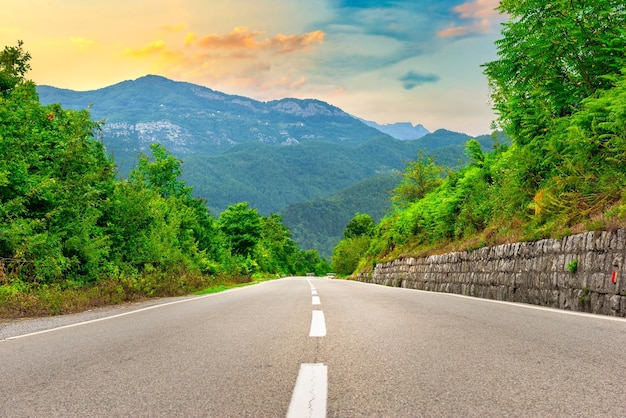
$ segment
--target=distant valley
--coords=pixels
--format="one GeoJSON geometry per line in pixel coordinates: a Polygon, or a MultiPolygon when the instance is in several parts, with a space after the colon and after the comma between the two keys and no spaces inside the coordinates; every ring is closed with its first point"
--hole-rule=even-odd
{"type": "MultiPolygon", "coordinates": [[[[133,81],[126,81],[99,90],[80,92],[45,86],[37,87],[43,104],[60,103],[66,108],[79,109],[89,108],[93,119],[106,121],[102,129],[102,141],[118,166],[120,176],[125,177],[136,162],[138,153],[147,151],[150,143],[159,142],[183,162],[183,178],[194,190],[195,195],[204,198],[212,212],[217,215],[231,204],[246,200],[262,214],[280,213],[293,233],[293,238],[304,248],[315,248],[328,259],[346,224],[356,212],[367,213],[378,219],[391,208],[387,194],[400,179],[399,172],[423,150],[441,165],[456,167],[465,162],[464,145],[470,136],[444,130],[429,133],[423,126],[406,123],[383,125],[360,120],[329,104],[318,100],[285,99],[266,102],[230,95],[192,84],[174,81],[158,76],[147,76],[133,81]]],[[[492,148],[493,140],[488,136],[477,137],[485,149],[492,148]]]]}

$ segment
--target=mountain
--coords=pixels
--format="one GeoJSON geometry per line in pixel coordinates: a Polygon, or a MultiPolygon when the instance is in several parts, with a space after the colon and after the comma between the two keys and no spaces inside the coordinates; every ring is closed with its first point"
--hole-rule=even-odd
{"type": "Polygon", "coordinates": [[[137,153],[147,150],[150,143],[159,142],[178,156],[220,153],[239,144],[251,142],[275,145],[290,145],[312,141],[320,141],[356,145],[374,137],[384,135],[377,129],[370,127],[336,107],[322,101],[310,99],[304,100],[289,98],[267,102],[263,102],[240,96],[230,95],[190,83],[173,81],[159,76],[150,75],[134,80],[126,81],[101,89],[82,92],[60,89],[49,86],[39,86],[38,91],[42,104],[61,103],[65,108],[82,109],[90,107],[92,117],[97,120],[105,120],[102,131],[104,145],[113,152],[122,176],[132,168],[137,153]]]}
{"type": "Polygon", "coordinates": [[[420,124],[414,125],[407,122],[400,122],[398,123],[381,125],[375,122],[359,119],[367,125],[376,129],[397,139],[404,140],[414,140],[422,137],[430,133],[424,126],[420,124]]]}

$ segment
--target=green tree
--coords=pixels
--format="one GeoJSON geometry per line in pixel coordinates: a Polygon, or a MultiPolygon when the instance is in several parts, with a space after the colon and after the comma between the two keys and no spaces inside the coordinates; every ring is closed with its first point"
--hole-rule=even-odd
{"type": "Polygon", "coordinates": [[[182,197],[187,199],[191,199],[191,192],[192,188],[186,185],[180,178],[182,171],[180,166],[182,161],[174,157],[164,146],[159,143],[154,143],[150,145],[153,158],[152,161],[149,156],[143,153],[140,157],[137,168],[132,170],[129,175],[129,180],[131,184],[142,185],[157,191],[164,197],[182,197]]]}
{"type": "Polygon", "coordinates": [[[320,256],[316,249],[311,249],[309,250],[302,250],[298,251],[295,257],[294,267],[295,269],[295,274],[302,275],[312,272],[319,276],[328,273],[331,269],[326,260],[320,256]]]}
{"type": "Polygon", "coordinates": [[[218,221],[219,227],[228,241],[233,254],[237,255],[248,256],[250,255],[254,247],[260,239],[262,230],[261,218],[256,209],[250,208],[248,202],[241,202],[230,206],[220,214],[218,221]]]}
{"type": "Polygon", "coordinates": [[[107,209],[115,181],[114,166],[100,142],[93,138],[100,126],[91,120],[88,111],[63,110],[59,105],[42,106],[39,102],[34,83],[20,81],[0,101],[0,197],[0,256],[33,260],[35,267],[34,274],[38,279],[47,281],[64,279],[97,280],[100,266],[106,262],[110,245],[103,229],[103,214],[107,209]]]}
{"type": "Polygon", "coordinates": [[[2,52],[0,52],[0,95],[6,96],[15,86],[25,81],[25,74],[31,69],[29,62],[31,58],[30,54],[22,49],[23,41],[19,40],[17,47],[12,47],[6,46],[2,52]]]}
{"type": "Polygon", "coordinates": [[[292,240],[290,230],[283,224],[283,220],[281,216],[277,214],[271,214],[267,217],[261,217],[261,234],[260,239],[255,249],[255,258],[261,269],[266,272],[271,273],[279,273],[288,274],[295,273],[294,266],[294,258],[299,250],[297,244],[292,240]]]}
{"type": "Polygon", "coordinates": [[[349,221],[344,230],[344,238],[354,238],[360,236],[371,236],[374,232],[375,228],[375,224],[372,217],[368,214],[362,214],[357,212],[353,218],[353,219],[349,221]]]}
{"type": "Polygon", "coordinates": [[[402,181],[393,191],[391,199],[394,204],[405,207],[411,203],[422,198],[429,192],[442,184],[442,177],[443,169],[435,164],[432,158],[424,156],[422,151],[420,150],[416,161],[409,162],[405,170],[402,174],[402,181]]]}
{"type": "Polygon", "coordinates": [[[531,0],[501,0],[498,10],[511,16],[502,31],[503,39],[497,41],[499,59],[484,65],[491,89],[491,97],[498,116],[498,123],[516,142],[524,144],[537,137],[543,137],[554,125],[555,118],[570,115],[579,109],[584,98],[594,95],[599,89],[608,89],[614,87],[614,79],[607,75],[619,75],[626,62],[626,11],[623,0],[597,0],[592,2],[585,0],[557,1],[531,0]]]}
{"type": "Polygon", "coordinates": [[[338,274],[347,275],[352,274],[358,266],[360,259],[365,256],[370,244],[370,239],[367,235],[355,236],[357,237],[343,239],[335,246],[331,260],[331,266],[334,272],[338,274]]]}

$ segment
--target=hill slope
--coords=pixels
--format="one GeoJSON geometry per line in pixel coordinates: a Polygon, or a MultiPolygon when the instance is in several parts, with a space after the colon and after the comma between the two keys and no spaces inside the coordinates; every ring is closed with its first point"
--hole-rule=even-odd
{"type": "Polygon", "coordinates": [[[347,224],[354,216],[356,212],[367,213],[377,222],[391,209],[390,192],[400,181],[399,173],[387,173],[378,175],[361,181],[331,196],[293,204],[286,207],[280,212],[285,224],[291,229],[295,241],[303,248],[316,248],[322,256],[330,259],[334,247],[343,236],[343,232],[347,224]]]}

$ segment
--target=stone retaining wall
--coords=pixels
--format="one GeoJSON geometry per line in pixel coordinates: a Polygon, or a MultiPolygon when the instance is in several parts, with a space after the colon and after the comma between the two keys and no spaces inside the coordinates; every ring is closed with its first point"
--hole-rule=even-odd
{"type": "Polygon", "coordinates": [[[621,229],[616,231],[598,231],[569,236],[559,240],[549,239],[532,242],[508,244],[468,251],[417,258],[401,258],[391,262],[377,264],[373,272],[359,274],[357,280],[385,285],[459,294],[499,300],[527,303],[564,309],[625,317],[626,313],[626,230],[621,229]]]}

